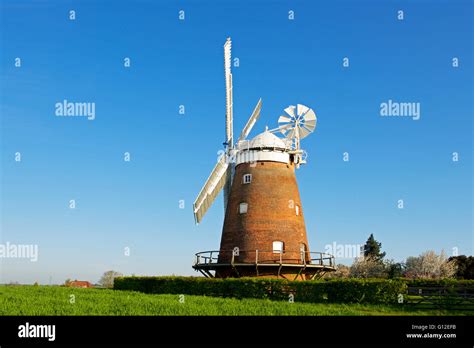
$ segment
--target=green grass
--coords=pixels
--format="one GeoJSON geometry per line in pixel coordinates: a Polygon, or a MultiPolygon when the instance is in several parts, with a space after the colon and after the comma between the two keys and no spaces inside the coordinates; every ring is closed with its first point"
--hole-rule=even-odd
{"type": "Polygon", "coordinates": [[[236,299],[186,295],[183,303],[179,303],[179,295],[154,295],[128,291],[100,289],[79,289],[51,286],[0,286],[0,315],[137,315],[236,315],[301,315],[305,316],[318,315],[346,315],[350,316],[369,315],[463,315],[472,313],[457,311],[405,309],[399,306],[348,304],[325,304],[293,303],[256,299],[236,299]],[[70,303],[71,295],[75,296],[75,303],[70,303]]]}

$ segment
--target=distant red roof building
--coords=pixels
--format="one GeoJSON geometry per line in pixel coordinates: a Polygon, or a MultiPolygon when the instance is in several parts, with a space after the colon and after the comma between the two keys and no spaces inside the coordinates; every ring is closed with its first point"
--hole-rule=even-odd
{"type": "Polygon", "coordinates": [[[94,286],[89,282],[87,281],[82,281],[74,280],[75,281],[70,281],[68,284],[69,287],[82,288],[90,288],[94,286]]]}

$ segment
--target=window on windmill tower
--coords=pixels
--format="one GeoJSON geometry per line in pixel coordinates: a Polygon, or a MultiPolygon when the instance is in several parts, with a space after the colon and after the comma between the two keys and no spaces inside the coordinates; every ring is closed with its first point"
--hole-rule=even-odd
{"type": "Polygon", "coordinates": [[[278,253],[278,254],[283,252],[284,250],[284,242],[280,241],[273,241],[273,253],[278,253]]]}
{"type": "Polygon", "coordinates": [[[252,175],[250,174],[244,174],[243,177],[243,184],[247,184],[251,183],[252,179],[252,175]]]}
{"type": "Polygon", "coordinates": [[[246,203],[240,203],[239,208],[239,213],[242,214],[246,214],[248,209],[248,204],[246,203]]]}

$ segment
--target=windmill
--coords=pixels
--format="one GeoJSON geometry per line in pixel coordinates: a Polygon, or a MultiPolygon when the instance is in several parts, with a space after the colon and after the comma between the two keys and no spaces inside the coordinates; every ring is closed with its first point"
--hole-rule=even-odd
{"type": "Polygon", "coordinates": [[[235,142],[233,136],[233,91],[231,67],[231,40],[229,37],[224,45],[224,65],[226,93],[225,149],[197,197],[193,205],[195,221],[199,224],[219,193],[223,190],[225,215],[220,247],[218,251],[197,252],[193,268],[208,277],[233,277],[248,276],[279,277],[295,279],[312,279],[334,269],[334,259],[331,255],[309,251],[300,197],[296,180],[295,169],[306,162],[306,154],[300,147],[300,141],[315,130],[317,121],[315,112],[310,108],[302,104],[290,105],[278,119],[279,126],[271,131],[267,127],[264,132],[249,140],[247,138],[260,115],[263,100],[258,101],[245,126],[235,142]],[[284,134],[283,138],[275,136],[279,133],[284,134]]]}

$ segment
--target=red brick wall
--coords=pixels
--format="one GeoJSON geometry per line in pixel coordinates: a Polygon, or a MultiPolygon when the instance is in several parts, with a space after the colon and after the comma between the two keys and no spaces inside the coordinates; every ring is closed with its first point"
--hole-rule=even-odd
{"type": "Polygon", "coordinates": [[[235,258],[235,262],[255,262],[255,250],[259,250],[259,263],[265,261],[269,263],[280,262],[280,255],[272,253],[273,241],[283,241],[285,251],[282,255],[283,263],[301,263],[300,244],[305,243],[307,252],[309,251],[302,207],[293,165],[275,162],[259,162],[255,164],[246,163],[240,164],[236,168],[231,191],[226,212],[221,241],[219,262],[230,262],[231,252],[235,246],[240,248],[240,256],[235,258]],[[248,203],[248,211],[245,215],[239,213],[239,203],[248,203]],[[252,174],[252,183],[243,185],[243,174],[252,174]],[[299,206],[299,215],[296,216],[295,205],[299,206]]]}

